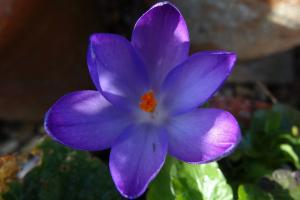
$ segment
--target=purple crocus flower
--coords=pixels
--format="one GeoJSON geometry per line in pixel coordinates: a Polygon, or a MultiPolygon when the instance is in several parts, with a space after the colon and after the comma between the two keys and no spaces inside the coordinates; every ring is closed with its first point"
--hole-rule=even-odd
{"type": "Polygon", "coordinates": [[[61,143],[72,148],[81,150],[96,151],[111,148],[109,166],[114,183],[122,195],[129,198],[136,198],[143,193],[152,179],[156,176],[163,165],[167,154],[185,162],[201,164],[217,160],[229,154],[236,147],[240,140],[240,130],[236,119],[229,113],[220,109],[198,108],[214,94],[231,72],[236,58],[234,53],[223,51],[208,51],[196,53],[189,57],[189,36],[185,20],[175,6],[167,2],[154,4],[137,22],[134,28],[131,41],[119,35],[103,33],[93,34],[90,38],[90,44],[87,56],[89,71],[97,90],[86,90],[70,93],[62,97],[51,107],[46,116],[45,127],[49,135],[61,143]]]}

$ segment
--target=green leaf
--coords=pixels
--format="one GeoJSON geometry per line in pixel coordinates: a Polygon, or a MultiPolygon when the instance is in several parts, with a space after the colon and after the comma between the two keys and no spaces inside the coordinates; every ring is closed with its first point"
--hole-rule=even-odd
{"type": "Polygon", "coordinates": [[[260,177],[262,177],[267,174],[271,174],[272,172],[272,170],[267,167],[266,164],[267,163],[257,162],[250,161],[249,163],[245,164],[244,163],[244,168],[247,173],[246,172],[247,178],[247,180],[252,182],[256,182],[262,178],[260,177]]]}
{"type": "Polygon", "coordinates": [[[295,125],[299,127],[300,125],[300,112],[296,109],[287,105],[279,104],[275,104],[272,109],[272,110],[281,114],[283,120],[282,124],[282,128],[288,131],[289,131],[291,127],[295,125]]]}
{"type": "MultiPolygon", "coordinates": [[[[299,180],[300,176],[300,171],[293,172],[289,170],[285,170],[281,169],[282,170],[275,170],[272,174],[272,175],[267,178],[274,183],[277,183],[280,187],[281,185],[282,190],[284,190],[289,194],[291,198],[296,200],[300,199],[300,184],[299,180]]],[[[281,194],[283,193],[281,192],[280,192],[281,194]]]]}
{"type": "Polygon", "coordinates": [[[296,179],[290,171],[286,170],[276,170],[272,175],[268,177],[262,178],[259,185],[255,185],[247,184],[238,186],[238,200],[292,200],[296,200],[300,199],[299,197],[300,189],[297,183],[296,179]]]}
{"type": "Polygon", "coordinates": [[[228,185],[223,175],[216,162],[211,163],[207,164],[189,164],[169,158],[167,161],[167,165],[163,169],[156,180],[150,185],[149,192],[147,196],[147,200],[167,199],[186,200],[220,200],[218,199],[227,200],[233,200],[233,195],[231,187],[228,185]]]}
{"type": "Polygon", "coordinates": [[[300,164],[298,155],[295,152],[292,146],[288,144],[281,144],[279,147],[280,149],[284,154],[287,158],[287,160],[293,162],[295,166],[299,169],[300,168],[300,164]]]}
{"type": "Polygon", "coordinates": [[[246,184],[248,185],[240,185],[238,188],[238,200],[271,200],[273,199],[272,196],[265,192],[261,189],[258,187],[254,185],[246,184]]]}
{"type": "Polygon", "coordinates": [[[232,189],[227,183],[223,175],[216,162],[211,163],[207,164],[196,165],[184,163],[178,161],[171,169],[171,185],[176,196],[183,197],[177,200],[186,199],[193,199],[214,200],[218,200],[220,199],[225,200],[229,200],[233,199],[232,189]]]}
{"type": "Polygon", "coordinates": [[[281,124],[281,117],[280,113],[272,111],[271,111],[267,113],[267,116],[265,124],[264,131],[269,135],[274,136],[274,134],[276,134],[280,128],[281,124]]]}
{"type": "Polygon", "coordinates": [[[256,133],[263,132],[264,132],[265,126],[267,115],[267,113],[270,111],[263,110],[259,110],[255,112],[254,111],[253,117],[251,121],[251,131],[256,133]]]}
{"type": "Polygon", "coordinates": [[[171,189],[171,182],[170,171],[171,167],[173,164],[173,159],[169,157],[168,156],[163,167],[157,177],[150,183],[149,188],[147,195],[147,200],[157,200],[161,199],[166,200],[171,200],[175,199],[175,197],[172,192],[171,189]]]}

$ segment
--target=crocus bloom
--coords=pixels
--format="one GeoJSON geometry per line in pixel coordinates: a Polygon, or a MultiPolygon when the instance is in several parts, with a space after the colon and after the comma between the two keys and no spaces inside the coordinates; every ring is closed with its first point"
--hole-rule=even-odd
{"type": "Polygon", "coordinates": [[[90,74],[97,90],[87,90],[70,93],[62,97],[51,107],[46,116],[45,127],[49,135],[61,143],[75,149],[93,151],[111,148],[109,166],[114,183],[122,195],[129,198],[135,198],[141,195],[146,189],[150,181],[157,175],[163,164],[168,153],[180,160],[191,163],[205,163],[217,160],[229,154],[240,141],[240,130],[237,122],[231,114],[220,109],[198,108],[202,104],[208,100],[222,84],[231,72],[236,58],[234,53],[223,51],[209,51],[201,52],[188,56],[189,46],[189,36],[185,20],[175,6],[167,2],[156,4],[140,17],[133,30],[131,41],[119,35],[103,33],[91,35],[87,59],[90,74]]]}

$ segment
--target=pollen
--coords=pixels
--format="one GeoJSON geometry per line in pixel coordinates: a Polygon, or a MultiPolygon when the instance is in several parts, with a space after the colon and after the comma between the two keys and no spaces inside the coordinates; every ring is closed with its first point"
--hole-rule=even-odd
{"type": "Polygon", "coordinates": [[[143,96],[142,95],[140,99],[140,103],[139,105],[140,109],[141,109],[146,112],[153,112],[155,110],[157,103],[156,99],[155,98],[154,93],[153,91],[150,91],[146,92],[143,96]]]}

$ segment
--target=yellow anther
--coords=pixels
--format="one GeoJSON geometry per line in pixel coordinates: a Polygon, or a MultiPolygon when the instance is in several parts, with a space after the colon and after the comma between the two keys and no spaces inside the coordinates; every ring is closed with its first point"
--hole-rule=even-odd
{"type": "Polygon", "coordinates": [[[146,112],[153,112],[155,110],[157,103],[157,102],[154,95],[153,91],[150,91],[146,92],[143,96],[142,95],[140,99],[140,103],[139,105],[140,109],[141,109],[146,112]]]}

